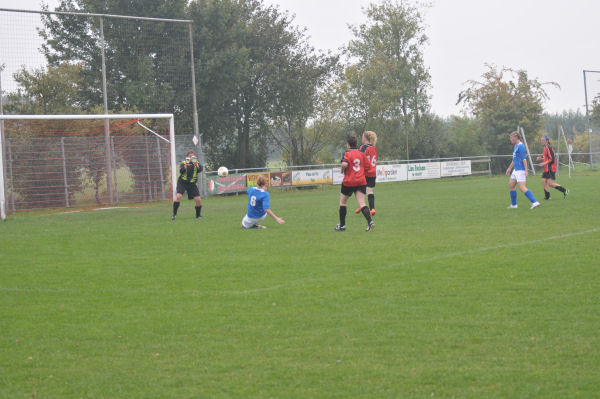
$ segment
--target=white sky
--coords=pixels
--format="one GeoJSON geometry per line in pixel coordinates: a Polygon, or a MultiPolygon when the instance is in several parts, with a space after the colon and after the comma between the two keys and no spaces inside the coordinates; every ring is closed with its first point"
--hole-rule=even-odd
{"type": "MultiPolygon", "coordinates": [[[[583,69],[600,71],[600,41],[597,36],[600,25],[600,0],[431,0],[433,6],[425,10],[426,31],[430,41],[425,50],[425,62],[432,76],[432,108],[435,113],[446,116],[459,113],[460,109],[455,104],[459,92],[465,88],[464,82],[472,79],[477,80],[486,70],[485,63],[527,70],[530,78],[560,83],[561,89],[547,88],[550,99],[545,105],[547,112],[561,112],[565,110],[578,110],[585,112],[583,69]]],[[[306,28],[312,45],[321,50],[336,50],[353,38],[347,24],[357,24],[367,21],[362,8],[380,0],[262,0],[267,4],[275,4],[295,15],[295,25],[306,28]]],[[[40,0],[0,0],[0,8],[39,9],[40,0]]],[[[600,73],[588,74],[588,100],[600,92],[600,73]]],[[[59,0],[45,0],[53,8],[59,0]]]]}

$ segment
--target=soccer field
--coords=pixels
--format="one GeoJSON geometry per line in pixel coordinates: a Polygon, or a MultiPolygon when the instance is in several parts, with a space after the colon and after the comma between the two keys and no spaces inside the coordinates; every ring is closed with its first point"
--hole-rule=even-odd
{"type": "Polygon", "coordinates": [[[551,200],[545,202],[539,176],[529,178],[528,185],[543,205],[531,212],[527,199],[519,192],[519,209],[510,210],[507,177],[478,177],[382,184],[376,185],[376,230],[366,234],[364,216],[354,214],[355,199],[349,201],[346,232],[332,231],[338,220],[339,187],[271,193],[271,207],[287,224],[279,225],[268,217],[265,230],[242,230],[239,226],[248,201],[245,195],[203,199],[203,220],[194,219],[193,201],[182,200],[177,221],[171,222],[171,204],[83,212],[13,215],[0,225],[0,398],[593,398],[600,392],[600,174],[590,172],[557,179],[572,191],[566,200],[554,189],[551,200]]]}

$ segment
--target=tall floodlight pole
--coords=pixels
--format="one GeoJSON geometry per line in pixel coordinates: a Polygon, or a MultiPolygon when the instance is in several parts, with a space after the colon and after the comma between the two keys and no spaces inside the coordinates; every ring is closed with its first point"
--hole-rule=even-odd
{"type": "Polygon", "coordinates": [[[590,117],[589,112],[588,103],[587,86],[586,73],[600,73],[600,71],[588,70],[583,70],[584,84],[585,102],[586,112],[586,116],[588,127],[588,144],[590,156],[590,168],[593,168],[593,162],[592,147],[591,136],[592,130],[590,117]]]}

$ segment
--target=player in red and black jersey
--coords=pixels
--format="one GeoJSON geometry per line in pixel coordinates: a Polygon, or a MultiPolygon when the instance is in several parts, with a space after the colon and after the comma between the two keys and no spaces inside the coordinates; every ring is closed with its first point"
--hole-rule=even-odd
{"type": "MultiPolygon", "coordinates": [[[[375,199],[373,189],[376,183],[377,150],[375,146],[377,141],[377,136],[375,132],[369,131],[365,131],[362,136],[362,146],[358,149],[366,155],[368,163],[365,168],[365,172],[367,185],[366,192],[370,210],[370,215],[374,216],[376,212],[375,209],[375,199]]],[[[357,208],[355,212],[357,214],[361,212],[361,208],[357,208]]]]}
{"type": "Polygon", "coordinates": [[[345,231],[345,219],[347,211],[347,200],[354,192],[358,204],[368,224],[366,231],[372,231],[374,227],[374,223],[370,215],[368,207],[365,204],[365,198],[367,182],[365,176],[365,169],[368,162],[366,155],[357,149],[357,138],[354,136],[348,136],[347,141],[347,150],[343,157],[341,164],[341,173],[345,175],[342,184],[340,198],[339,215],[340,223],[333,229],[337,231],[345,231]]]}
{"type": "Polygon", "coordinates": [[[541,144],[544,145],[544,151],[542,157],[537,156],[537,161],[543,161],[538,165],[544,167],[544,171],[542,175],[542,179],[545,195],[545,200],[550,200],[550,195],[549,188],[552,187],[563,193],[565,199],[570,191],[554,181],[557,168],[557,160],[548,136],[543,136],[541,139],[541,144]]]}

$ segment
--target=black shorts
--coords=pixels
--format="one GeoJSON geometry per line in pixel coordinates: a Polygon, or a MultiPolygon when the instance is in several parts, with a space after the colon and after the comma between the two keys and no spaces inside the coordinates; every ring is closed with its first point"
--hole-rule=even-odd
{"type": "Polygon", "coordinates": [[[366,177],[367,187],[374,188],[376,184],[376,176],[370,177],[368,176],[366,177]]]}
{"type": "Polygon", "coordinates": [[[555,172],[554,172],[548,171],[550,172],[543,172],[542,177],[544,179],[550,179],[555,180],[555,172]]]}
{"type": "Polygon", "coordinates": [[[200,196],[200,193],[196,183],[192,183],[184,181],[178,180],[177,185],[177,194],[181,194],[182,196],[187,190],[188,198],[190,200],[196,197],[200,196]]]}
{"type": "Polygon", "coordinates": [[[341,189],[341,193],[346,196],[350,197],[351,195],[357,191],[364,193],[362,194],[366,194],[366,185],[360,186],[346,186],[342,184],[341,189]]]}

